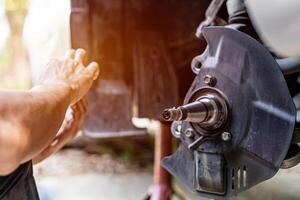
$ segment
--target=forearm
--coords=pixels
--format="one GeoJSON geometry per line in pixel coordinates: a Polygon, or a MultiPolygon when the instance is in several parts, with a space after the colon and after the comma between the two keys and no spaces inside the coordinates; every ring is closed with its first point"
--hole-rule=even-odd
{"type": "Polygon", "coordinates": [[[30,119],[25,121],[24,126],[31,129],[28,135],[30,145],[25,149],[25,153],[23,161],[26,161],[30,159],[50,144],[58,131],[62,123],[67,109],[71,102],[72,98],[73,92],[69,86],[63,85],[58,85],[56,86],[47,87],[45,86],[40,86],[36,87],[29,91],[31,97],[31,101],[32,109],[28,110],[28,114],[31,115],[33,112],[34,117],[30,119]]]}
{"type": "Polygon", "coordinates": [[[83,98],[93,83],[97,78],[99,74],[99,68],[97,63],[93,62],[86,66],[83,63],[86,53],[83,49],[69,50],[62,61],[55,59],[50,61],[47,65],[40,79],[40,86],[34,88],[28,91],[0,91],[0,175],[8,174],[21,164],[33,158],[50,144],[55,137],[63,121],[67,109],[70,104],[75,104],[83,98]]]}
{"type": "Polygon", "coordinates": [[[45,148],[52,140],[55,136],[64,118],[65,113],[71,101],[72,93],[71,89],[65,85],[58,85],[49,87],[45,86],[39,86],[27,91],[0,91],[0,159],[0,163],[11,162],[13,166],[29,160],[45,148]]]}

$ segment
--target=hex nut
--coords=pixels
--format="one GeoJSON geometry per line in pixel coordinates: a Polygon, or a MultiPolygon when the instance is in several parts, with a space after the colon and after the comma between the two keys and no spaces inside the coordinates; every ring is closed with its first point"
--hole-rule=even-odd
{"type": "Polygon", "coordinates": [[[189,138],[191,138],[195,136],[195,133],[193,129],[189,128],[185,131],[185,135],[189,138]]]}
{"type": "Polygon", "coordinates": [[[231,139],[231,133],[227,132],[223,132],[221,136],[222,140],[225,141],[230,141],[231,139]]]}
{"type": "Polygon", "coordinates": [[[210,75],[205,75],[203,80],[205,84],[209,85],[210,86],[215,86],[217,81],[218,80],[214,77],[210,75]]]}

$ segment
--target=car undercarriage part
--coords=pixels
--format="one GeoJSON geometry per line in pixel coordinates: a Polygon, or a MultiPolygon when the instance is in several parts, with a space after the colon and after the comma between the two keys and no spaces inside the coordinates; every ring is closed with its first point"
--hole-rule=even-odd
{"type": "MultiPolygon", "coordinates": [[[[98,61],[101,65],[101,75],[91,89],[87,97],[89,105],[87,117],[83,126],[83,134],[93,138],[130,136],[144,134],[145,130],[135,128],[132,123],[132,117],[147,118],[162,121],[161,110],[167,107],[181,102],[192,81],[193,74],[189,69],[190,61],[197,53],[205,48],[205,42],[197,39],[194,34],[195,28],[204,17],[205,10],[211,0],[193,1],[179,0],[174,1],[166,0],[116,0],[112,1],[102,0],[72,0],[72,10],[70,22],[71,26],[71,40],[73,48],[86,48],[90,61],[98,61]]],[[[169,124],[161,123],[161,129],[156,132],[155,138],[156,142],[155,153],[154,181],[148,197],[154,200],[162,199],[171,195],[170,176],[160,165],[160,160],[165,156],[171,154],[171,144],[169,124]]]]}
{"type": "MultiPolygon", "coordinates": [[[[183,106],[176,109],[166,110],[163,117],[169,120],[180,120],[173,123],[172,134],[183,141],[177,155],[164,161],[166,165],[174,175],[196,192],[200,194],[210,194],[214,197],[230,196],[272,176],[280,168],[290,167],[297,162],[298,146],[292,145],[287,156],[286,151],[290,143],[293,124],[291,118],[295,115],[285,82],[266,50],[240,32],[224,29],[206,29],[209,47],[202,56],[198,56],[192,61],[193,69],[189,70],[190,60],[205,47],[205,42],[194,38],[194,30],[199,21],[203,19],[209,0],[198,1],[140,0],[136,1],[118,0],[113,1],[101,0],[72,0],[71,26],[72,48],[82,47],[87,50],[91,60],[101,62],[101,77],[92,88],[88,95],[89,107],[83,133],[93,138],[129,136],[142,134],[146,131],[135,128],[131,122],[133,116],[162,120],[160,114],[163,109],[180,103],[194,78],[192,71],[198,75],[189,91],[183,106]],[[240,184],[245,182],[245,187],[240,184]],[[282,161],[286,154],[286,160],[282,161]],[[246,45],[242,44],[245,39],[246,45]],[[255,169],[257,173],[253,176],[255,169]]],[[[249,22],[241,6],[229,13],[229,24],[243,22],[238,30],[249,32],[249,26],[242,26],[249,22]]],[[[163,125],[158,137],[158,144],[156,162],[161,156],[169,154],[166,147],[172,142],[166,137],[168,125],[163,125]]],[[[167,174],[156,164],[155,171],[157,191],[163,190],[162,185],[169,187],[167,174]]],[[[219,17],[218,12],[207,12],[206,18],[213,16],[212,24],[225,24],[219,17]]],[[[227,15],[222,12],[221,1],[218,7],[224,20],[227,15]]],[[[240,0],[229,0],[227,2],[236,2],[240,0]]]]}
{"type": "Polygon", "coordinates": [[[296,58],[281,58],[283,59],[278,59],[276,60],[281,69],[281,70],[283,73],[283,74],[287,75],[295,73],[300,72],[300,61],[298,57],[298,59],[296,58]]]}
{"type": "Polygon", "coordinates": [[[90,56],[89,60],[93,60],[101,63],[101,77],[96,82],[87,96],[89,104],[88,112],[83,128],[83,134],[95,138],[140,135],[146,131],[135,128],[131,121],[133,117],[161,120],[161,110],[168,106],[176,104],[183,100],[185,94],[191,82],[193,75],[189,68],[190,61],[197,53],[205,48],[205,42],[198,42],[193,32],[199,21],[203,19],[205,10],[210,0],[197,1],[141,0],[136,1],[118,0],[112,1],[102,0],[72,0],[71,24],[71,40],[73,48],[85,48],[90,56]]]}
{"type": "MultiPolygon", "coordinates": [[[[71,0],[72,9],[70,21],[71,29],[71,38],[72,48],[85,48],[90,56],[91,55],[90,59],[99,62],[105,69],[102,68],[102,78],[96,82],[87,96],[89,106],[87,116],[83,128],[83,133],[88,136],[94,138],[133,136],[145,134],[145,130],[136,128],[132,123],[133,112],[132,107],[132,92],[126,83],[123,77],[124,72],[124,68],[120,67],[122,64],[122,42],[119,44],[111,44],[110,48],[116,48],[112,50],[105,46],[114,38],[109,34],[113,31],[121,31],[120,26],[113,26],[116,22],[116,18],[109,18],[103,23],[99,21],[97,4],[101,1],[71,0]],[[102,31],[101,34],[96,34],[99,29],[103,29],[107,32],[102,31]]],[[[115,41],[120,40],[121,35],[117,35],[115,41]]]]}
{"type": "Polygon", "coordinates": [[[186,95],[183,106],[163,110],[163,119],[173,121],[171,130],[173,135],[182,142],[174,155],[165,158],[162,162],[163,166],[176,178],[193,191],[202,196],[215,199],[221,199],[228,198],[274,176],[281,166],[283,168],[298,160],[294,157],[298,152],[297,146],[292,152],[292,140],[295,126],[296,110],[284,77],[277,63],[267,49],[254,39],[246,34],[231,28],[219,27],[209,27],[202,30],[207,43],[207,49],[200,55],[195,57],[192,62],[192,71],[197,75],[186,95]],[[292,160],[284,163],[289,148],[292,160]]]}
{"type": "MultiPolygon", "coordinates": [[[[226,21],[222,20],[220,20],[222,19],[217,17],[218,13],[221,9],[225,1],[226,0],[212,0],[210,4],[206,10],[205,15],[205,20],[201,22],[197,28],[196,33],[195,35],[199,38],[201,38],[203,36],[202,33],[204,28],[209,26],[218,25],[221,21],[221,23],[226,21]]],[[[222,24],[225,25],[225,24],[226,23],[222,24]]]]}

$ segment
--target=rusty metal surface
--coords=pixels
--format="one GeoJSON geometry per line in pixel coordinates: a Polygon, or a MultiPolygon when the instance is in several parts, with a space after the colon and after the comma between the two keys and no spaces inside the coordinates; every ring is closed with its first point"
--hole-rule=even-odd
{"type": "Polygon", "coordinates": [[[161,119],[161,113],[165,106],[169,106],[180,103],[184,96],[184,91],[186,91],[191,83],[192,75],[190,72],[190,61],[195,54],[203,48],[204,42],[196,39],[194,33],[198,23],[204,16],[204,11],[207,1],[185,1],[181,0],[175,1],[169,1],[165,0],[159,1],[154,0],[150,1],[138,1],[130,0],[126,8],[128,9],[128,25],[127,32],[128,36],[131,40],[132,57],[134,77],[134,102],[138,108],[135,114],[139,117],[145,117],[157,119],[161,119]]]}
{"type": "Polygon", "coordinates": [[[153,32],[151,33],[143,34],[139,34],[136,40],[135,47],[134,56],[135,85],[134,83],[135,91],[135,102],[137,105],[137,112],[138,116],[143,117],[159,118],[162,111],[162,105],[171,105],[179,102],[178,88],[178,84],[176,76],[169,53],[166,51],[166,47],[163,40],[157,32],[153,32]]]}
{"type": "Polygon", "coordinates": [[[89,52],[90,52],[91,46],[90,28],[89,17],[89,10],[90,12],[88,1],[86,0],[72,0],[71,2],[72,12],[71,10],[70,23],[71,39],[71,43],[73,48],[78,48],[80,47],[85,49],[89,52]],[[80,26],[80,30],[79,32],[79,28],[80,26]]]}
{"type": "Polygon", "coordinates": [[[130,95],[131,97],[131,92],[126,86],[123,82],[120,82],[108,80],[101,80],[101,87],[98,87],[97,92],[93,91],[88,95],[90,103],[89,107],[89,111],[86,117],[86,122],[83,130],[87,136],[94,137],[110,137],[131,136],[143,134],[146,132],[142,129],[138,129],[133,126],[131,120],[132,116],[131,103],[130,95]],[[96,111],[100,112],[102,113],[93,113],[96,111]]]}
{"type": "Polygon", "coordinates": [[[71,29],[72,47],[77,48],[81,47],[86,49],[90,56],[89,60],[95,60],[101,63],[101,80],[96,81],[87,97],[89,105],[87,116],[83,128],[84,134],[91,137],[109,137],[130,136],[144,134],[145,130],[138,129],[132,125],[132,92],[123,79],[123,45],[121,32],[121,28],[122,19],[121,15],[113,14],[121,9],[120,6],[122,4],[111,2],[106,9],[104,4],[100,4],[105,1],[72,0],[71,29]],[[103,12],[98,12],[102,10],[103,8],[103,12]]]}
{"type": "Polygon", "coordinates": [[[159,119],[163,108],[173,105],[178,105],[182,100],[193,78],[190,68],[190,60],[200,51],[204,48],[204,41],[197,40],[194,33],[199,21],[204,18],[205,9],[210,1],[191,1],[179,0],[175,1],[161,0],[116,0],[112,1],[102,0],[72,0],[71,28],[72,44],[74,48],[81,47],[85,48],[90,56],[89,60],[94,60],[100,63],[101,67],[100,79],[96,82],[88,96],[89,108],[88,114],[84,128],[86,134],[97,137],[110,134],[118,135],[117,131],[123,131],[123,135],[141,132],[131,125],[131,116],[159,119]]]}

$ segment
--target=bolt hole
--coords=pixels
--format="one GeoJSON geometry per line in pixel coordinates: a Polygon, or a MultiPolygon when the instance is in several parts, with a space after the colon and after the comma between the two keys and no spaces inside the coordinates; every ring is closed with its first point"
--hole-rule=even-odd
{"type": "Polygon", "coordinates": [[[195,64],[195,68],[200,69],[202,67],[202,63],[201,62],[198,62],[195,64]]]}
{"type": "Polygon", "coordinates": [[[191,66],[192,70],[195,74],[198,74],[199,73],[201,68],[202,68],[202,60],[201,56],[198,56],[196,57],[192,60],[191,66]]]}

